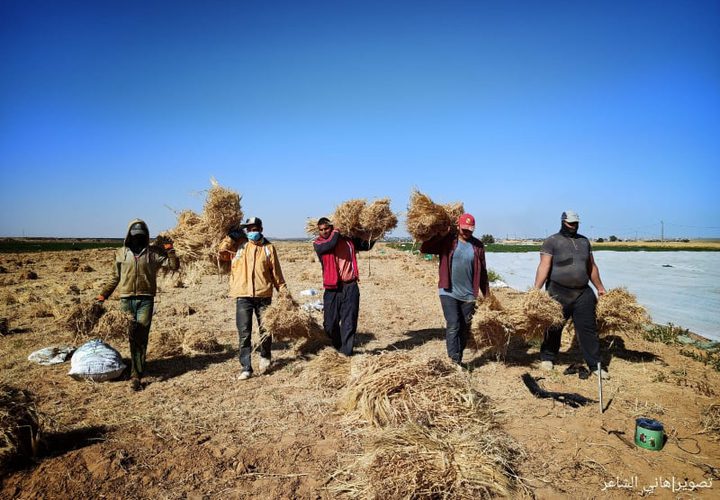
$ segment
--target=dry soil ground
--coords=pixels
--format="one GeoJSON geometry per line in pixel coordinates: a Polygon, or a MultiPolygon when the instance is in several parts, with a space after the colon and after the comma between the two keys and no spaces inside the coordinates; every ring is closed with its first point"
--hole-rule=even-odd
{"type": "MultiPolygon", "coordinates": [[[[101,383],[79,382],[67,377],[68,364],[45,367],[27,362],[28,353],[45,346],[72,343],[72,334],[58,326],[51,314],[71,305],[73,299],[91,300],[112,263],[113,249],[0,255],[0,317],[8,318],[10,333],[0,337],[0,382],[32,392],[42,417],[46,446],[37,461],[3,476],[0,498],[335,498],[332,473],[362,447],[336,407],[339,391],[311,383],[312,353],[300,354],[290,345],[274,344],[272,372],[240,382],[235,379],[239,371],[233,302],[225,296],[227,278],[211,275],[186,280],[185,288],[174,287],[175,277],[162,279],[151,335],[148,372],[144,392],[130,393],[127,381],[101,383]],[[212,332],[225,349],[220,352],[160,356],[160,338],[168,342],[192,331],[212,332]],[[80,259],[78,271],[65,270],[72,258],[80,259]],[[38,279],[26,279],[30,269],[38,279]]],[[[660,477],[682,481],[715,481],[713,487],[674,493],[660,486],[651,496],[719,498],[720,490],[720,446],[716,436],[703,432],[702,410],[718,400],[720,374],[678,353],[676,348],[617,333],[603,340],[603,348],[612,378],[605,383],[605,412],[601,415],[597,404],[573,409],[552,400],[532,397],[520,378],[525,371],[533,374],[547,390],[577,393],[597,399],[597,380],[561,374],[568,363],[581,361],[577,350],[566,344],[556,372],[538,371],[537,346],[512,346],[504,360],[470,347],[466,353],[471,377],[501,412],[502,427],[520,444],[525,457],[515,466],[527,489],[521,494],[545,498],[635,497],[660,477]],[[655,452],[628,445],[609,431],[619,431],[631,442],[637,416],[662,420],[670,437],[663,451],[655,452]]],[[[384,350],[406,350],[422,355],[444,355],[444,323],[436,291],[436,264],[381,245],[361,257],[361,305],[358,356],[372,356],[384,350]]],[[[285,275],[295,298],[304,289],[321,287],[320,269],[309,244],[279,242],[278,248],[285,275]]],[[[127,357],[126,345],[115,345],[127,357]]]]}

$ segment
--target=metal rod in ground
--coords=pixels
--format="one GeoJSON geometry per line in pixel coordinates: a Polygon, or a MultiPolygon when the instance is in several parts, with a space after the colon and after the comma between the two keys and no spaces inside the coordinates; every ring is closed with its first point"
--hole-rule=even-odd
{"type": "Polygon", "coordinates": [[[597,373],[599,384],[599,396],[600,412],[602,415],[603,411],[603,398],[602,377],[602,373],[601,362],[597,362],[597,373]]]}

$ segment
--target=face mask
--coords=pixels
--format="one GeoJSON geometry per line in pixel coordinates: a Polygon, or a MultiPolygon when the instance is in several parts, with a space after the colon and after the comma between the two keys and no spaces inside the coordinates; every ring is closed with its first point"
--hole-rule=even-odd
{"type": "Polygon", "coordinates": [[[249,240],[256,242],[261,240],[262,238],[262,233],[257,231],[252,231],[247,233],[247,236],[249,240]]]}

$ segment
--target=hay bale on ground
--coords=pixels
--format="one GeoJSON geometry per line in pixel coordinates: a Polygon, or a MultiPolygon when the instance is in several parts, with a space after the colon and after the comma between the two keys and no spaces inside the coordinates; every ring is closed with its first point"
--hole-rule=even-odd
{"type": "Polygon", "coordinates": [[[182,347],[183,351],[193,354],[202,353],[215,353],[220,352],[224,349],[212,333],[205,331],[189,331],[184,333],[182,347]]]}
{"type": "Polygon", "coordinates": [[[15,463],[19,460],[26,460],[35,456],[38,447],[40,435],[40,428],[37,410],[30,396],[24,391],[4,385],[0,385],[0,472],[5,471],[11,463],[15,463]]]}
{"type": "Polygon", "coordinates": [[[109,309],[100,318],[92,333],[93,338],[99,338],[109,343],[116,341],[127,341],[135,325],[135,321],[132,315],[128,312],[117,309],[109,309]]]}
{"type": "Polygon", "coordinates": [[[447,433],[420,425],[409,423],[402,426],[376,431],[363,454],[345,472],[351,474],[351,479],[333,489],[340,493],[350,493],[352,497],[367,498],[451,498],[468,499],[489,498],[511,495],[515,489],[511,477],[515,476],[510,465],[516,455],[514,442],[507,436],[497,431],[485,432],[469,431],[465,429],[447,433]]]}
{"type": "Polygon", "coordinates": [[[340,353],[332,347],[322,349],[315,358],[308,362],[303,370],[302,378],[308,382],[311,386],[326,389],[336,390],[345,386],[348,381],[350,374],[351,358],[340,353]]]}
{"type": "Polygon", "coordinates": [[[406,221],[407,229],[414,240],[423,242],[428,240],[440,233],[449,227],[454,227],[459,216],[463,213],[464,209],[461,203],[450,204],[445,206],[435,203],[426,195],[415,189],[411,195],[406,221]]]}
{"type": "Polygon", "coordinates": [[[364,231],[369,235],[368,239],[376,240],[381,239],[389,232],[397,227],[398,220],[396,215],[390,210],[390,198],[386,198],[373,201],[371,204],[365,206],[360,213],[360,224],[364,231]]]}
{"type": "Polygon", "coordinates": [[[88,337],[105,311],[101,303],[94,302],[74,304],[66,310],[55,310],[55,316],[58,320],[59,325],[63,328],[71,331],[74,335],[75,340],[82,339],[88,337]]]}
{"type": "Polygon", "coordinates": [[[599,298],[596,311],[598,331],[601,336],[613,332],[623,332],[634,333],[642,331],[645,326],[651,323],[651,319],[645,308],[637,303],[636,297],[624,288],[613,288],[599,298]]]}
{"type": "Polygon", "coordinates": [[[337,206],[331,219],[334,227],[344,236],[353,238],[357,237],[367,241],[371,235],[363,228],[360,218],[363,210],[366,206],[366,200],[362,199],[352,199],[344,202],[337,206]]]}
{"type": "Polygon", "coordinates": [[[291,340],[308,339],[314,336],[320,329],[320,327],[310,313],[302,309],[296,301],[288,294],[282,293],[273,299],[272,303],[267,308],[263,314],[262,319],[262,324],[267,334],[272,336],[276,340],[291,340]]]}

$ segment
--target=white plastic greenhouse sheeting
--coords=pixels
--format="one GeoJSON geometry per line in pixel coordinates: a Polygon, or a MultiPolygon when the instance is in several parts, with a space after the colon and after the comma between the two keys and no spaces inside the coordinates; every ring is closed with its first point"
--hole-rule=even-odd
{"type": "MultiPolygon", "coordinates": [[[[596,251],[594,255],[604,284],[607,289],[623,286],[637,296],[639,302],[648,309],[654,322],[661,324],[671,322],[711,339],[720,341],[720,252],[630,252],[596,251]]],[[[497,272],[508,285],[519,290],[525,290],[533,284],[540,253],[501,253],[493,252],[487,254],[487,267],[497,272]]]]}

